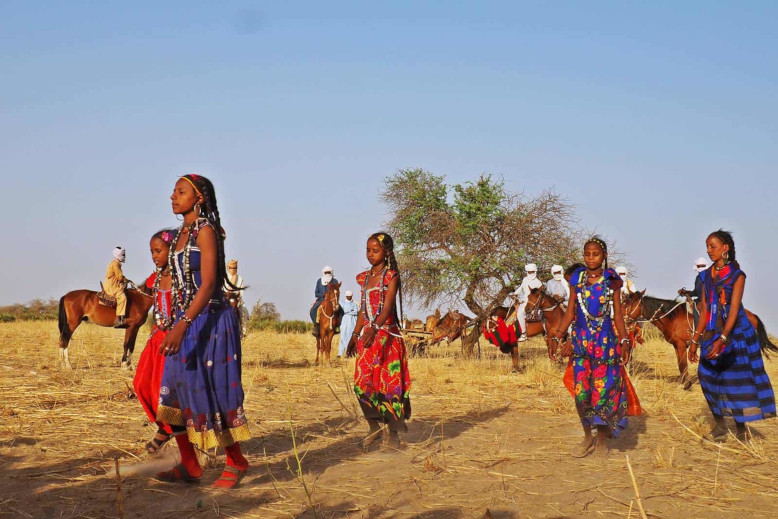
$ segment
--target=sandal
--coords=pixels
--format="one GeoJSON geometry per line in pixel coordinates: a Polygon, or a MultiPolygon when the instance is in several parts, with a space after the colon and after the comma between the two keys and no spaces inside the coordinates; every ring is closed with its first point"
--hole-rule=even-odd
{"type": "Polygon", "coordinates": [[[219,478],[211,486],[211,488],[231,489],[237,486],[246,474],[248,469],[241,469],[228,465],[227,465],[219,478]]]}
{"type": "Polygon", "coordinates": [[[156,479],[167,482],[175,482],[182,481],[188,483],[200,483],[200,477],[192,477],[188,472],[186,468],[183,464],[179,464],[170,469],[170,470],[157,473],[156,479]]]}
{"type": "Polygon", "coordinates": [[[575,458],[582,458],[587,456],[593,453],[595,449],[596,442],[593,440],[591,444],[585,447],[582,445],[578,445],[571,450],[571,456],[575,458]]]}
{"type": "Polygon", "coordinates": [[[163,429],[159,429],[154,436],[145,446],[147,454],[151,455],[155,454],[171,439],[172,435],[167,434],[163,429]]]}

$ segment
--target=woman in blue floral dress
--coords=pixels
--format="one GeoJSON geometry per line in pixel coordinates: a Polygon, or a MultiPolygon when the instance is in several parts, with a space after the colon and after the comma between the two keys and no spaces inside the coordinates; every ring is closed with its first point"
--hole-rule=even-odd
{"type": "Polygon", "coordinates": [[[585,437],[572,451],[573,457],[583,457],[592,453],[598,456],[608,456],[608,438],[616,435],[627,426],[627,382],[623,366],[629,359],[631,344],[625,327],[618,295],[623,282],[616,272],[607,266],[607,247],[604,241],[594,236],[586,242],[584,248],[584,267],[579,268],[572,273],[570,281],[571,293],[567,311],[558,329],[550,332],[550,358],[556,359],[558,346],[565,330],[574,322],[571,343],[565,343],[562,347],[562,356],[571,358],[575,401],[585,437]],[[597,430],[596,439],[591,431],[595,426],[597,430]]]}

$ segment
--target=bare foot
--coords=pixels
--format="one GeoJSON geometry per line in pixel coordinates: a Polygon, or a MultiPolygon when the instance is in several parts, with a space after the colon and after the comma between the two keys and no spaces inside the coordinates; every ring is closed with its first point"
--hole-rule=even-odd
{"type": "Polygon", "coordinates": [[[572,449],[571,455],[576,458],[582,458],[590,454],[594,451],[595,445],[594,438],[591,436],[586,436],[577,446],[572,449]]]}
{"type": "Polygon", "coordinates": [[[597,458],[608,458],[610,450],[608,444],[606,437],[599,438],[598,434],[598,439],[595,444],[594,451],[594,456],[597,458]]]}
{"type": "Polygon", "coordinates": [[[383,434],[383,429],[378,429],[376,430],[372,430],[363,438],[361,442],[361,446],[366,449],[371,445],[382,438],[383,434]]]}

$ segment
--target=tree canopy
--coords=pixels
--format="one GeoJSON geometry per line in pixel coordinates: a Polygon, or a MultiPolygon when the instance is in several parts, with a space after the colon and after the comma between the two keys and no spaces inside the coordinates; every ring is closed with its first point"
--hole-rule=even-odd
{"type": "Polygon", "coordinates": [[[548,190],[534,196],[508,192],[502,179],[484,173],[476,180],[448,186],[443,176],[437,176],[421,169],[406,169],[387,178],[380,197],[390,211],[386,229],[395,239],[397,257],[402,270],[403,290],[410,302],[428,308],[438,305],[464,306],[474,314],[478,326],[464,339],[464,350],[471,351],[480,331],[480,325],[495,307],[502,305],[508,295],[521,281],[526,263],[537,263],[540,272],[547,272],[553,264],[567,265],[579,258],[580,236],[572,205],[555,192],[548,190]]]}

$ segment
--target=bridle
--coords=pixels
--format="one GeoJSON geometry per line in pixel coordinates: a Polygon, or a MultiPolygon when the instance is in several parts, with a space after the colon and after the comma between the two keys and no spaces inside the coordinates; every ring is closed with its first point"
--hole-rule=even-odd
{"type": "Polygon", "coordinates": [[[550,307],[544,309],[541,305],[546,299],[550,299],[550,296],[543,290],[540,289],[536,292],[541,295],[539,295],[537,300],[533,303],[532,303],[529,298],[532,294],[531,292],[527,298],[527,306],[525,307],[525,311],[528,315],[533,312],[539,307],[543,312],[550,312],[557,308],[561,303],[556,302],[550,307]],[[530,309],[530,304],[533,306],[530,309]]]}

